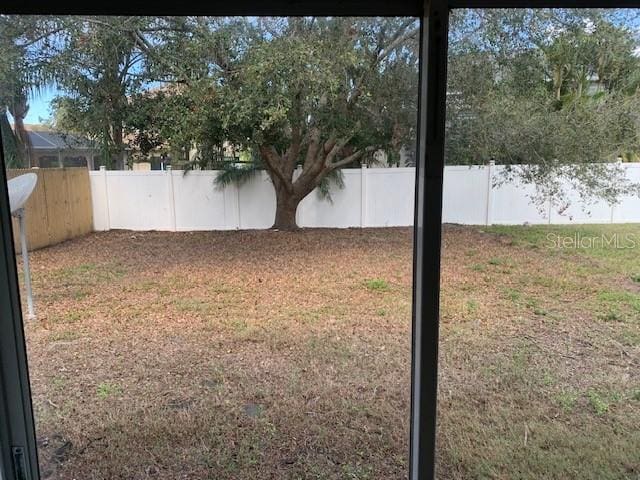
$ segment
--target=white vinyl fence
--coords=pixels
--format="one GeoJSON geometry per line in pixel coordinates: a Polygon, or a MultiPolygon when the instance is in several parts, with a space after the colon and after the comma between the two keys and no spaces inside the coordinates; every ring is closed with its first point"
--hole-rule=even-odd
{"type": "MultiPolygon", "coordinates": [[[[204,230],[257,229],[270,228],[275,214],[275,194],[267,174],[263,172],[241,186],[230,185],[222,189],[215,186],[216,171],[192,171],[185,175],[182,171],[102,171],[90,172],[94,225],[95,230],[115,229],[185,231],[204,230]]],[[[534,187],[515,183],[493,186],[493,178],[500,174],[500,166],[449,166],[445,168],[444,183],[443,222],[478,225],[501,224],[524,224],[615,223],[640,222],[640,197],[625,198],[613,207],[602,201],[582,205],[577,194],[571,196],[571,205],[560,214],[548,203],[541,209],[530,200],[535,193],[534,187]]],[[[413,225],[414,168],[363,168],[343,170],[345,187],[332,189],[332,202],[321,199],[314,191],[302,201],[298,210],[298,225],[305,227],[384,227],[413,225]]],[[[640,183],[640,165],[626,164],[627,177],[640,183]]]]}

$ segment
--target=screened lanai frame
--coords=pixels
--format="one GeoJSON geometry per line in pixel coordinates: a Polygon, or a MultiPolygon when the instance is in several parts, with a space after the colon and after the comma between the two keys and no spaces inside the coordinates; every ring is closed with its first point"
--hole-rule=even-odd
{"type": "MultiPolygon", "coordinates": [[[[444,161],[444,134],[446,99],[446,77],[449,11],[456,8],[627,8],[640,7],[640,0],[237,0],[233,2],[187,0],[163,4],[152,0],[96,2],[76,4],[71,0],[52,2],[33,0],[4,0],[0,6],[0,14],[66,14],[143,15],[276,16],[404,16],[420,18],[420,72],[418,114],[418,140],[416,160],[413,274],[411,426],[409,473],[410,480],[429,480],[435,478],[436,421],[442,205],[444,161]]],[[[23,325],[2,145],[0,140],[0,220],[1,227],[0,285],[0,480],[39,480],[36,444],[23,325]]]]}

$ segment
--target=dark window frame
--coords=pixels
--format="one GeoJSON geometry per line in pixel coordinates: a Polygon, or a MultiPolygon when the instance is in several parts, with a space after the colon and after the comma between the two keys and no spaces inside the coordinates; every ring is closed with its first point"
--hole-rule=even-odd
{"type": "MultiPolygon", "coordinates": [[[[40,0],[5,0],[0,6],[1,14],[208,15],[297,16],[304,15],[331,16],[413,16],[421,19],[418,145],[416,156],[416,180],[413,277],[411,431],[409,473],[410,480],[429,480],[434,478],[435,459],[438,350],[442,197],[444,162],[444,134],[448,17],[450,8],[623,8],[640,7],[640,0],[309,0],[237,0],[233,2],[203,2],[196,0],[161,4],[150,0],[135,2],[121,0],[76,4],[71,0],[48,2],[40,0]]],[[[35,434],[18,284],[2,147],[0,139],[0,223],[2,227],[0,257],[0,474],[3,480],[39,480],[35,434]],[[23,478],[13,469],[14,456],[21,453],[26,470],[23,478]]]]}

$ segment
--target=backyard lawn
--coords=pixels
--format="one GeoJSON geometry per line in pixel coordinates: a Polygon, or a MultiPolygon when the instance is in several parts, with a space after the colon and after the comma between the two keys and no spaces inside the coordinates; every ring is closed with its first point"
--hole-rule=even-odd
{"type": "MultiPolygon", "coordinates": [[[[412,231],[395,229],[175,233],[115,231],[95,234],[31,253],[38,320],[26,328],[42,476],[51,479],[406,479],[408,452],[412,231]]],[[[444,236],[439,417],[439,479],[640,479],[640,225],[574,227],[446,227],[444,236]],[[559,239],[576,238],[619,234],[622,244],[607,242],[582,249],[558,248],[559,239]]]]}

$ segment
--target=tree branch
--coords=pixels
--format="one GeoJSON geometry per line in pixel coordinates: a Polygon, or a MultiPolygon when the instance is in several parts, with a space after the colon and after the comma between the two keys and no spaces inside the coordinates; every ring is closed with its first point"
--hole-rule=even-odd
{"type": "Polygon", "coordinates": [[[351,106],[362,93],[362,86],[367,75],[370,72],[375,68],[396,49],[402,45],[405,42],[419,33],[419,27],[406,31],[415,21],[414,19],[409,19],[399,28],[393,36],[391,42],[376,55],[375,56],[368,69],[364,71],[360,77],[356,80],[352,95],[349,98],[347,104],[351,106]]]}
{"type": "MultiPolygon", "coordinates": [[[[383,60],[388,56],[397,48],[399,47],[411,38],[416,36],[419,32],[419,27],[414,28],[414,29],[407,31],[403,34],[399,33],[403,30],[399,29],[391,43],[378,54],[375,61],[374,66],[376,66],[383,60]]],[[[413,21],[412,19],[411,22],[402,28],[407,28],[413,21]]]]}
{"type": "Polygon", "coordinates": [[[334,170],[341,167],[349,164],[359,159],[365,152],[361,150],[359,150],[339,161],[326,165],[328,171],[334,170]]]}
{"type": "Polygon", "coordinates": [[[260,145],[259,148],[262,157],[269,168],[281,181],[285,189],[290,193],[294,192],[293,191],[291,180],[286,178],[281,170],[277,164],[273,160],[273,156],[278,154],[273,146],[260,145]]]}
{"type": "Polygon", "coordinates": [[[333,159],[346,145],[352,137],[352,135],[349,136],[337,142],[334,141],[331,150],[327,154],[325,158],[325,165],[331,165],[333,159]]]}
{"type": "Polygon", "coordinates": [[[182,77],[184,83],[188,85],[190,81],[189,75],[174,63],[168,61],[161,55],[156,52],[153,45],[147,40],[139,30],[131,30],[129,33],[134,41],[143,52],[154,58],[174,72],[178,73],[180,77],[182,77]]]}
{"type": "Polygon", "coordinates": [[[315,161],[320,149],[320,130],[316,127],[312,127],[309,133],[309,145],[307,148],[307,152],[303,166],[303,170],[308,170],[315,161]]]}
{"type": "Polygon", "coordinates": [[[25,48],[35,44],[40,41],[45,39],[50,36],[54,35],[64,30],[66,27],[61,27],[48,31],[42,34],[35,38],[23,43],[17,43],[16,45],[21,48],[25,48]]]}

